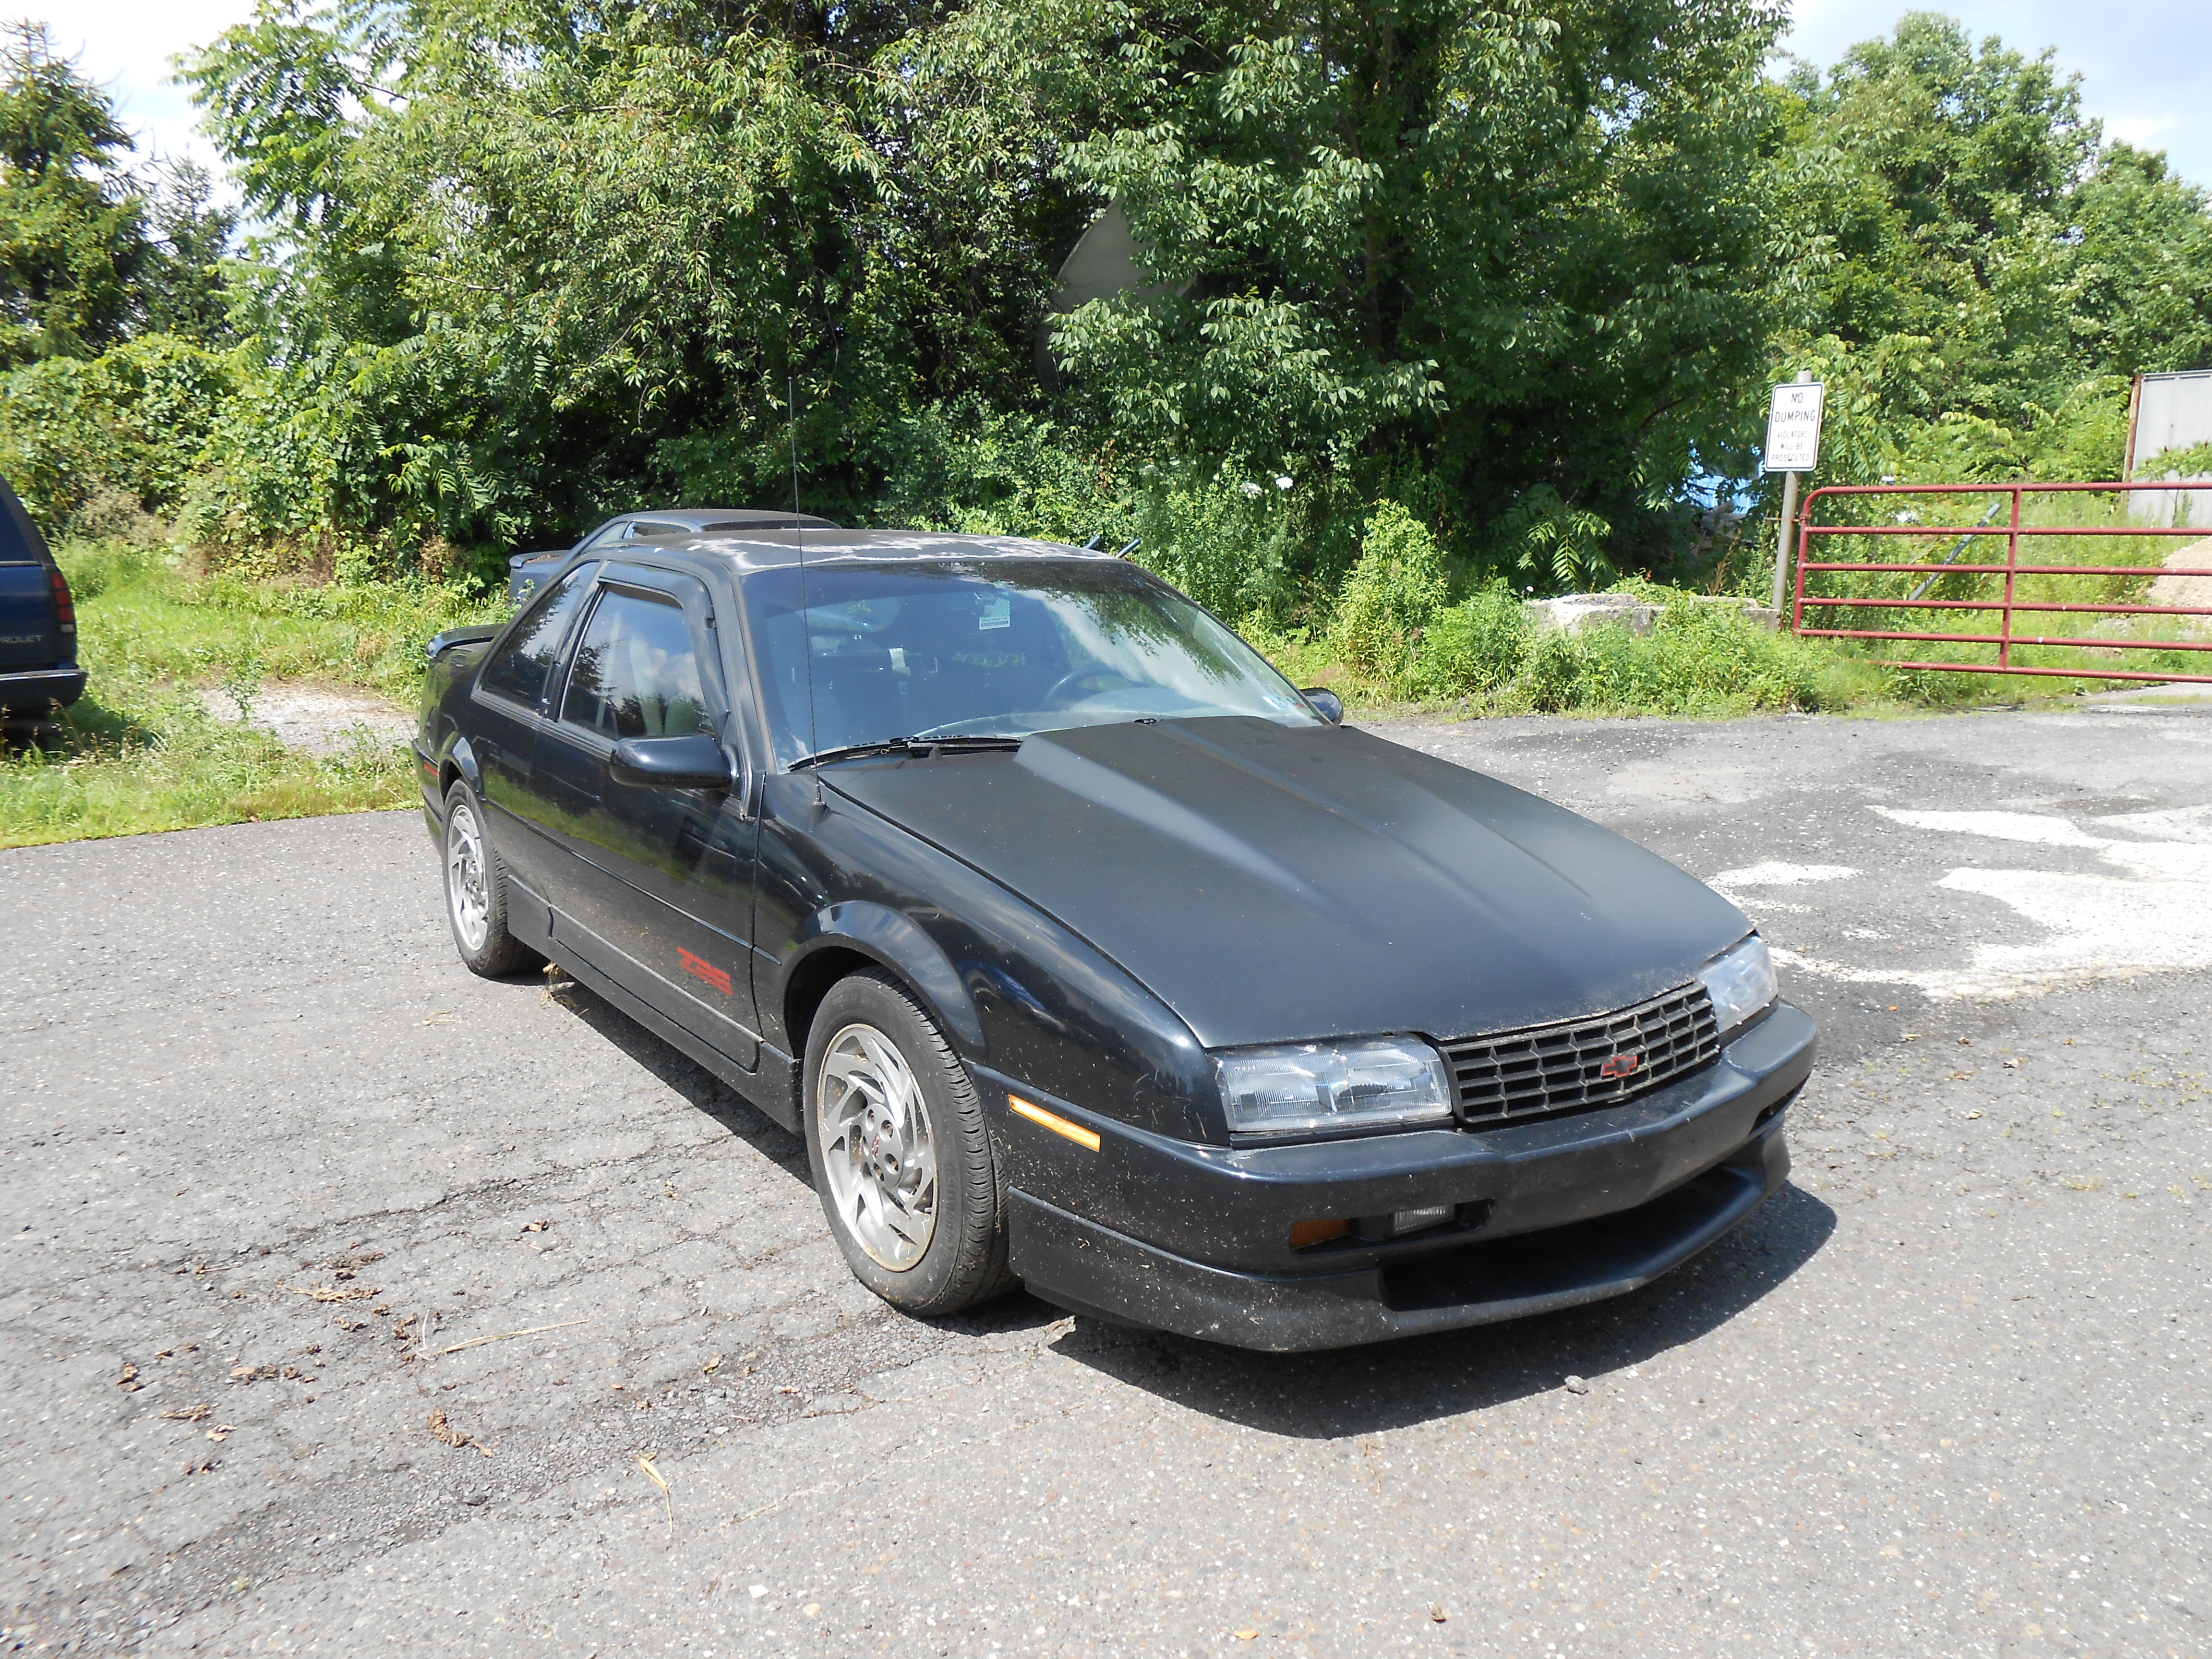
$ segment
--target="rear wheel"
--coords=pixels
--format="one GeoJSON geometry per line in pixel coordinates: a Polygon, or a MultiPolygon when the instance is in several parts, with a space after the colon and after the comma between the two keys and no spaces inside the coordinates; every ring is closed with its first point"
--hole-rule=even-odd
{"type": "Polygon", "coordinates": [[[951,1314],[1004,1293],[1016,1283],[1006,1265],[1006,1197],[978,1097],[965,1070],[929,1017],[904,989],[885,975],[872,972],[851,976],[834,987],[816,1015],[807,1046],[804,1127],[815,1181],[839,1246],[860,1280],[891,1305],[922,1316],[951,1314]]]}
{"type": "Polygon", "coordinates": [[[444,874],[448,921],[460,957],[471,971],[487,978],[501,978],[543,965],[544,958],[510,936],[506,926],[506,884],[486,830],[481,805],[466,782],[457,781],[447,793],[444,874]]]}

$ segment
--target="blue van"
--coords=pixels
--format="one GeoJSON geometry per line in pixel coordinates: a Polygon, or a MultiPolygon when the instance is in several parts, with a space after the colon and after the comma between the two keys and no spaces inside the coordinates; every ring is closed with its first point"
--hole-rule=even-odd
{"type": "Polygon", "coordinates": [[[0,479],[0,715],[44,718],[54,706],[75,704],[85,689],[88,675],[76,663],[77,635],[73,594],[42,537],[8,483],[0,479]]]}

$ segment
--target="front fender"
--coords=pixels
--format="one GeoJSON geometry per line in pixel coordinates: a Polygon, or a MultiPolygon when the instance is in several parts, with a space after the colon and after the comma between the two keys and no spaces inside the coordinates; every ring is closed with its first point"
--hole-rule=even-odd
{"type": "MultiPolygon", "coordinates": [[[[881,903],[849,900],[823,907],[801,920],[773,1005],[781,1009],[788,986],[804,971],[805,961],[825,949],[840,948],[860,951],[897,975],[920,994],[932,1015],[966,1054],[980,1055],[988,1046],[981,1020],[968,987],[944,950],[909,917],[881,903]]],[[[804,1043],[804,1033],[787,1033],[793,1042],[804,1043]]]]}
{"type": "Polygon", "coordinates": [[[764,789],[756,908],[756,981],[769,1042],[803,1052],[808,1000],[835,963],[826,954],[842,946],[847,961],[870,959],[905,980],[965,1062],[1147,1131],[1186,1139],[1225,1142],[1209,1060],[1186,1024],[1124,969],[1010,889],[872,811],[832,793],[826,809],[811,802],[807,780],[771,774],[764,789]]]}

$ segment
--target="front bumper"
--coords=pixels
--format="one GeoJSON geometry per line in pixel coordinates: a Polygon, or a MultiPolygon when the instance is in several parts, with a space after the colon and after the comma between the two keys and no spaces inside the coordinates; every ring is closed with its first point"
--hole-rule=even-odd
{"type": "Polygon", "coordinates": [[[51,705],[71,706],[80,699],[88,684],[88,672],[71,663],[39,668],[0,672],[0,707],[10,709],[42,709],[51,705]]]}
{"type": "MultiPolygon", "coordinates": [[[[1080,1312],[1237,1346],[1277,1352],[1327,1348],[1494,1322],[1614,1296],[1646,1284],[1740,1225],[1789,1176],[1782,1115],[1809,1074],[1817,1040],[1811,1019],[1785,1003],[1701,1072],[1622,1106],[1485,1131],[1436,1130],[1252,1151],[1197,1146],[1139,1133],[1054,1101],[1045,1104],[1100,1134],[1096,1153],[1010,1113],[998,1127],[1012,1166],[1009,1220],[1012,1267],[1037,1296],[1080,1312]],[[1300,1250],[1290,1245],[1291,1226],[1301,1220],[1367,1216],[1439,1205],[1455,1206],[1451,1225],[1387,1243],[1346,1240],[1300,1250]]],[[[978,1070],[991,1099],[1000,1079],[978,1070]]]]}

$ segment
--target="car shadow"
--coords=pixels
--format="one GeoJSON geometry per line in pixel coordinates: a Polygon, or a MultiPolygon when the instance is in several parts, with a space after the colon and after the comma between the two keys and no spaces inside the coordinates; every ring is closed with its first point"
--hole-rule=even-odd
{"type": "Polygon", "coordinates": [[[573,1016],[705,1115],[721,1125],[803,1186],[813,1188],[803,1142],[747,1102],[736,1090],[582,984],[563,975],[532,975],[509,982],[544,989],[573,1016]]]}
{"type": "Polygon", "coordinates": [[[86,694],[75,705],[40,714],[10,714],[0,719],[0,753],[13,760],[36,750],[55,759],[96,757],[148,747],[161,740],[160,732],[130,714],[104,706],[94,695],[86,694]]]}
{"type": "Polygon", "coordinates": [[[1052,1345],[1054,1352],[1210,1417],[1276,1434],[1313,1439],[1342,1438],[1470,1413],[1559,1388],[1570,1375],[1600,1380],[1706,1335],[1759,1302],[1815,1255],[1836,1230],[1836,1212],[1792,1183],[1783,1188],[1744,1226],[1681,1267],[1638,1292],[1562,1312],[1379,1345],[1309,1354],[1267,1354],[1115,1326],[1084,1316],[1052,1345]]]}
{"type": "Polygon", "coordinates": [[[61,722],[50,716],[9,715],[0,719],[0,757],[13,759],[36,751],[60,757],[68,749],[68,730],[61,722]]]}
{"type": "MultiPolygon", "coordinates": [[[[561,975],[530,975],[502,982],[519,988],[548,993],[574,1017],[705,1115],[724,1127],[812,1194],[815,1188],[803,1140],[754,1108],[731,1086],[577,981],[561,975]]],[[[1061,1310],[1019,1291],[954,1316],[911,1321],[920,1327],[964,1336],[981,1337],[1040,1328],[1067,1316],[1061,1310]]]]}

